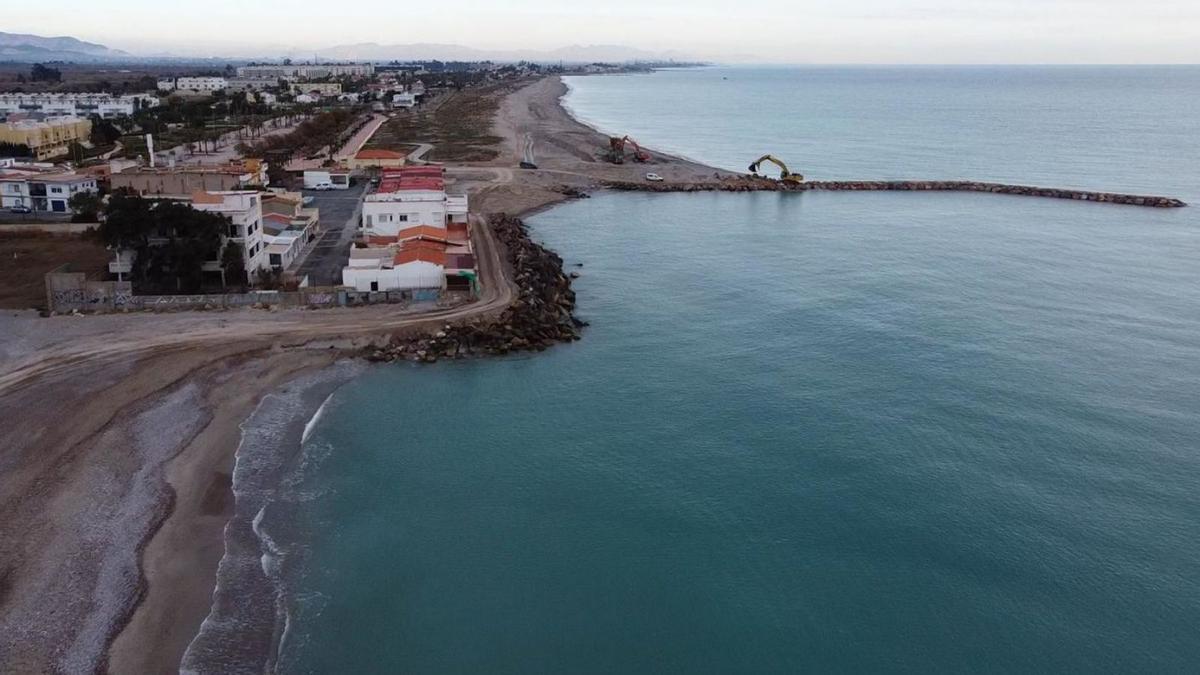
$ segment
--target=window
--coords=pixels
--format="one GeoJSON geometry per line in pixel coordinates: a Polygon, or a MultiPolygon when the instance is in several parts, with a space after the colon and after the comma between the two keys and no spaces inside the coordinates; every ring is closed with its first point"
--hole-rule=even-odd
{"type": "Polygon", "coordinates": [[[234,238],[240,237],[239,230],[238,226],[230,224],[229,227],[229,237],[234,238]]]}
{"type": "Polygon", "coordinates": [[[408,222],[409,218],[410,217],[406,214],[402,214],[398,215],[398,221],[401,222],[408,222]]]}
{"type": "Polygon", "coordinates": [[[63,190],[61,187],[51,187],[49,191],[53,194],[62,194],[63,190]]]}

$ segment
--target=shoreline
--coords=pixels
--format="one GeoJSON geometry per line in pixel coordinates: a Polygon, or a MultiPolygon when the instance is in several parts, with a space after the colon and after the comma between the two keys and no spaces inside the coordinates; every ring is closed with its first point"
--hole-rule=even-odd
{"type": "MultiPolygon", "coordinates": [[[[0,329],[15,339],[0,346],[0,417],[16,422],[0,433],[0,535],[14,552],[0,561],[0,648],[6,668],[21,671],[110,669],[117,672],[175,671],[217,602],[218,570],[225,553],[225,535],[237,508],[232,477],[245,425],[272,392],[282,390],[348,356],[387,360],[453,356],[476,345],[468,331],[505,314],[521,296],[514,268],[488,224],[473,216],[472,230],[479,235],[484,296],[469,306],[413,316],[384,307],[272,312],[254,310],[45,318],[0,315],[0,329]],[[405,346],[425,339],[424,355],[405,346]],[[429,339],[440,330],[448,334],[430,348],[429,339]],[[136,544],[111,535],[138,535],[136,544]]],[[[583,193],[627,182],[642,185],[646,170],[662,174],[671,187],[745,180],[744,176],[649,149],[653,156],[647,164],[614,165],[602,160],[609,136],[573,117],[561,100],[568,87],[556,76],[532,81],[501,99],[494,120],[495,135],[502,139],[500,156],[490,162],[448,167],[448,175],[472,196],[472,212],[529,217],[583,193]],[[526,137],[533,139],[539,169],[516,170],[526,137]]],[[[508,334],[489,337],[480,352],[538,348],[518,343],[508,334]]],[[[565,300],[564,286],[551,284],[565,300]]]]}

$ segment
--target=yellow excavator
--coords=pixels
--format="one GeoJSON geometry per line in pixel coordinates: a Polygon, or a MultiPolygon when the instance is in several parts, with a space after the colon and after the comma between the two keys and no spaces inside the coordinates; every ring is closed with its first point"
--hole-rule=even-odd
{"type": "Polygon", "coordinates": [[[775,157],[767,154],[750,164],[748,169],[751,174],[758,176],[758,170],[761,164],[768,162],[775,164],[782,171],[779,180],[788,183],[802,183],[804,179],[803,175],[796,173],[792,173],[782,161],[775,157]]]}

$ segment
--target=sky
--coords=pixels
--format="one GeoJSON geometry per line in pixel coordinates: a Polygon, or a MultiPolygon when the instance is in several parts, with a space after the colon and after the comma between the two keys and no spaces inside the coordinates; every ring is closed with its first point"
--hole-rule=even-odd
{"type": "Polygon", "coordinates": [[[600,0],[588,3],[569,0],[454,1],[361,0],[345,3],[311,0],[204,0],[200,2],[163,2],[159,0],[60,0],[54,3],[12,2],[4,9],[0,30],[49,36],[67,35],[139,54],[164,53],[192,56],[248,57],[311,52],[338,45],[368,42],[384,44],[441,43],[488,49],[547,50],[572,45],[619,45],[716,61],[778,63],[1200,63],[1200,0],[760,0],[600,0]]]}

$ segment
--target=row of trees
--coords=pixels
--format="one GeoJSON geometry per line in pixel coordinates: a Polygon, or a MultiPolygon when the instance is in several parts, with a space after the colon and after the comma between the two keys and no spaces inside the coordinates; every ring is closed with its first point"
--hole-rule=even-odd
{"type": "Polygon", "coordinates": [[[309,156],[314,155],[324,147],[334,145],[340,141],[342,136],[359,116],[358,111],[350,109],[334,109],[314,116],[302,122],[291,132],[265,138],[254,144],[243,143],[238,147],[242,154],[259,158],[309,156]]]}
{"type": "Polygon", "coordinates": [[[221,215],[196,210],[187,205],[175,202],[151,202],[130,191],[118,190],[111,195],[104,209],[105,216],[100,227],[100,235],[108,246],[120,249],[133,249],[137,254],[130,279],[143,288],[181,292],[196,292],[202,289],[204,280],[203,263],[220,257],[228,285],[244,285],[246,281],[241,247],[233,241],[223,246],[229,220],[221,215]]]}

